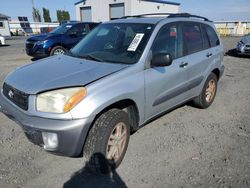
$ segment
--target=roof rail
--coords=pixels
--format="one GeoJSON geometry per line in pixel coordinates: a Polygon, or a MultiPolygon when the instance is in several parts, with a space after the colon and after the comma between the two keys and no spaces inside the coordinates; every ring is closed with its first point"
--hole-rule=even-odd
{"type": "Polygon", "coordinates": [[[120,18],[126,18],[124,19],[129,18],[139,18],[137,17],[141,18],[140,17],[155,16],[167,16],[173,13],[151,13],[147,14],[142,14],[138,15],[126,16],[120,18]]]}
{"type": "Polygon", "coordinates": [[[168,18],[176,18],[180,17],[189,18],[189,17],[202,19],[205,21],[212,22],[212,21],[205,17],[194,15],[187,13],[151,13],[147,14],[142,14],[138,15],[126,16],[120,18],[120,19],[135,18],[141,18],[151,16],[166,16],[168,18]]]}
{"type": "Polygon", "coordinates": [[[190,17],[202,19],[205,21],[211,22],[212,21],[208,19],[208,18],[196,15],[194,15],[187,13],[175,13],[177,14],[172,14],[167,17],[170,18],[181,17],[185,17],[189,18],[190,17]]]}

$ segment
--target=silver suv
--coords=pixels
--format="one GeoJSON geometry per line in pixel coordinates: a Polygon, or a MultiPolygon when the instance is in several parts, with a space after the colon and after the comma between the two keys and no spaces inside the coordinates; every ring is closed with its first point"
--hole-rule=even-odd
{"type": "Polygon", "coordinates": [[[223,57],[223,47],[212,22],[203,17],[187,14],[169,14],[165,15],[142,15],[126,17],[101,24],[76,45],[68,54],[50,57],[22,67],[9,74],[4,81],[3,87],[0,96],[0,107],[2,112],[22,126],[25,133],[30,141],[41,146],[47,151],[57,154],[74,157],[83,155],[91,169],[98,172],[106,172],[119,166],[125,154],[128,145],[130,134],[138,129],[154,118],[188,101],[193,101],[194,105],[200,108],[206,108],[211,105],[215,97],[217,89],[217,82],[224,72],[223,57]]]}

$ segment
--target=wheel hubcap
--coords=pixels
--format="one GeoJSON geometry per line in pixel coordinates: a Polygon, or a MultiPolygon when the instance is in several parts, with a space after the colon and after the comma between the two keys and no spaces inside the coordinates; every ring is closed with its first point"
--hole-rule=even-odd
{"type": "Polygon", "coordinates": [[[115,162],[120,159],[121,156],[125,148],[126,143],[127,139],[127,131],[126,126],[125,124],[121,122],[116,125],[111,134],[108,141],[106,152],[107,159],[114,160],[115,162]]]}
{"type": "Polygon", "coordinates": [[[216,85],[214,80],[210,80],[207,87],[206,92],[206,100],[208,103],[212,101],[214,97],[216,89],[216,85]]]}
{"type": "Polygon", "coordinates": [[[54,51],[54,55],[64,54],[64,50],[62,49],[57,49],[54,51]]]}

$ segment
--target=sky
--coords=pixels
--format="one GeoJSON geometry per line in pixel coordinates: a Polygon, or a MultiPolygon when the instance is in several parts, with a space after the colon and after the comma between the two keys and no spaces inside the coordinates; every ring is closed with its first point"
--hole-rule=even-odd
{"type": "MultiPolygon", "coordinates": [[[[231,21],[250,20],[250,0],[168,0],[171,1],[181,3],[181,12],[186,12],[203,16],[207,17],[212,20],[217,21],[231,21]]],[[[33,21],[32,16],[32,0],[0,0],[0,13],[10,16],[13,19],[17,19],[18,16],[24,16],[28,17],[29,21],[33,21]]],[[[52,21],[56,21],[56,10],[65,10],[70,12],[71,20],[75,20],[76,18],[74,3],[78,2],[80,0],[33,0],[35,7],[39,9],[42,14],[42,7],[49,9],[52,21]]],[[[102,2],[102,0],[99,1],[102,2]]]]}

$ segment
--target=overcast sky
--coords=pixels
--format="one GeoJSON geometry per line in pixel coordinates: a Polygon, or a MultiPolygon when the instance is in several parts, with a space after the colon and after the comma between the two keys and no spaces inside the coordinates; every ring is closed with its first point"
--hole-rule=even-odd
{"type": "MultiPolygon", "coordinates": [[[[168,0],[170,1],[177,2],[181,3],[181,12],[187,12],[200,15],[207,17],[212,20],[216,21],[227,20],[250,20],[250,0],[168,0]]],[[[27,16],[31,22],[32,20],[32,0],[0,0],[0,12],[9,16],[13,19],[15,19],[19,16],[27,16]]],[[[43,7],[49,8],[52,20],[56,21],[56,10],[60,9],[69,11],[71,16],[71,20],[76,20],[75,14],[75,10],[74,3],[80,0],[34,0],[35,7],[39,8],[41,11],[43,7]]],[[[102,0],[99,1],[102,2],[102,0]]]]}

